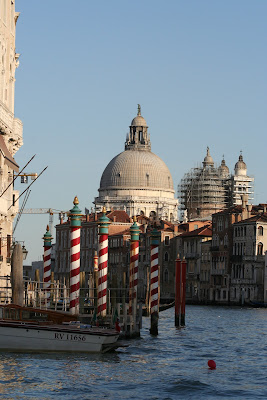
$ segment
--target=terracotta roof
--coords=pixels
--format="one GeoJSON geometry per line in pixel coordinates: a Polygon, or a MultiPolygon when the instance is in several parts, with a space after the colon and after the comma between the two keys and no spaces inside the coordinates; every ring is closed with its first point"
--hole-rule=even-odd
{"type": "Polygon", "coordinates": [[[258,213],[258,214],[246,219],[233,224],[234,225],[244,224],[256,222],[266,222],[267,224],[267,213],[258,213]]]}
{"type": "MultiPolygon", "coordinates": [[[[123,210],[116,210],[109,212],[106,214],[109,219],[114,222],[117,222],[130,223],[130,218],[128,214],[123,210]]],[[[102,216],[102,213],[101,214],[102,216]]]]}
{"type": "Polygon", "coordinates": [[[178,237],[192,237],[199,236],[212,237],[212,231],[211,224],[210,226],[209,224],[202,227],[192,231],[183,233],[178,237]]]}
{"type": "Polygon", "coordinates": [[[124,234],[129,231],[131,224],[129,224],[128,228],[127,226],[117,225],[111,224],[109,227],[109,235],[119,235],[124,234]]]}
{"type": "MultiPolygon", "coordinates": [[[[130,237],[130,230],[128,227],[127,229],[114,231],[111,228],[109,231],[109,238],[110,236],[123,235],[129,235],[130,237]]],[[[118,226],[115,227],[119,228],[118,226]]],[[[122,228],[121,226],[120,228],[122,228]]]]}
{"type": "Polygon", "coordinates": [[[242,212],[242,206],[240,205],[237,205],[230,207],[226,209],[213,214],[214,215],[218,215],[240,213],[242,212]]]}

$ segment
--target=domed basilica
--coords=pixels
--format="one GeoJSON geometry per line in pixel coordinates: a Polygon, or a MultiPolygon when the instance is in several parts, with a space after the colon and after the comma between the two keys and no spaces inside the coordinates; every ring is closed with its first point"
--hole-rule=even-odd
{"type": "Polygon", "coordinates": [[[178,201],[174,196],[175,192],[174,190],[172,177],[168,168],[164,162],[158,156],[151,152],[151,146],[147,123],[141,115],[141,108],[138,104],[138,112],[136,117],[132,121],[130,127],[130,131],[127,135],[125,145],[125,150],[113,158],[106,167],[101,178],[99,192],[99,196],[95,198],[95,205],[97,212],[104,206],[108,209],[125,210],[130,216],[142,214],[146,216],[156,217],[172,221],[177,220],[178,201]]]}
{"type": "Polygon", "coordinates": [[[253,201],[254,187],[253,189],[254,178],[247,175],[247,167],[243,159],[242,153],[235,165],[234,174],[230,174],[229,170],[223,157],[220,167],[216,167],[208,147],[202,166],[192,168],[189,172],[185,174],[178,187],[178,193],[180,201],[180,210],[185,220],[204,219],[211,219],[212,214],[235,205],[241,205],[244,194],[249,202],[253,201]]]}

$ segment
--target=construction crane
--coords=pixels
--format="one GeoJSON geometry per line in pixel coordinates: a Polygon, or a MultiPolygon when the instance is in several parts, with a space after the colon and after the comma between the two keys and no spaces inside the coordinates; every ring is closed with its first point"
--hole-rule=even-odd
{"type": "Polygon", "coordinates": [[[53,228],[54,218],[54,214],[58,214],[60,220],[62,219],[64,220],[67,215],[68,215],[69,211],[63,211],[57,210],[50,208],[31,208],[27,209],[21,210],[21,214],[49,214],[49,229],[51,234],[53,235],[53,228]]]}

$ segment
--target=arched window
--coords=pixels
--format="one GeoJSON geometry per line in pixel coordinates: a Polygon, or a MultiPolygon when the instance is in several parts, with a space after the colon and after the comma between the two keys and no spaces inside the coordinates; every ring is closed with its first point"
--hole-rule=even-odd
{"type": "Polygon", "coordinates": [[[263,245],[260,241],[260,243],[258,243],[258,250],[257,254],[259,255],[263,255],[263,245]]]}
{"type": "Polygon", "coordinates": [[[169,282],[169,274],[168,269],[165,269],[164,272],[164,282],[167,283],[169,282]]]}
{"type": "Polygon", "coordinates": [[[166,246],[170,245],[170,237],[169,236],[165,236],[165,244],[166,246]]]}
{"type": "Polygon", "coordinates": [[[263,228],[264,227],[260,226],[258,228],[258,234],[259,236],[263,236],[263,228]]]}
{"type": "Polygon", "coordinates": [[[168,252],[165,252],[164,259],[164,261],[169,261],[169,256],[168,252]]]}

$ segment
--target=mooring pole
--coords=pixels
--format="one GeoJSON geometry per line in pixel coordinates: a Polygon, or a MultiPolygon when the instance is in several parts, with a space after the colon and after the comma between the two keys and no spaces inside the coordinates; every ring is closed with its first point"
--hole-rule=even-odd
{"type": "Polygon", "coordinates": [[[79,308],[80,286],[80,241],[81,219],[82,215],[80,210],[78,206],[79,202],[76,195],[73,202],[74,206],[70,211],[70,225],[71,231],[70,264],[70,314],[79,314],[79,308]]]}
{"type": "Polygon", "coordinates": [[[24,294],[23,271],[23,254],[21,245],[17,242],[14,246],[11,259],[11,277],[12,299],[12,303],[17,304],[15,305],[23,306],[24,304],[24,294]]]}
{"type": "Polygon", "coordinates": [[[108,227],[111,222],[107,216],[106,218],[106,210],[103,206],[102,215],[99,220],[99,264],[98,269],[99,273],[98,278],[98,310],[97,312],[98,316],[106,317],[107,312],[107,288],[108,266],[108,227]]]}
{"type": "Polygon", "coordinates": [[[153,335],[158,335],[158,322],[159,312],[158,289],[158,262],[159,242],[160,232],[155,228],[151,233],[151,267],[150,288],[151,292],[150,293],[150,300],[151,320],[151,324],[150,333],[153,335]]]}
{"type": "Polygon", "coordinates": [[[139,250],[139,238],[140,230],[136,222],[136,217],[133,218],[134,222],[130,229],[131,236],[130,249],[130,277],[129,308],[129,313],[133,318],[133,324],[134,332],[136,329],[137,307],[137,301],[138,279],[138,272],[139,250]]]}
{"type": "Polygon", "coordinates": [[[185,326],[185,309],[186,291],[186,267],[187,263],[185,259],[183,259],[181,265],[181,269],[182,285],[181,287],[182,291],[181,296],[182,300],[181,309],[181,326],[185,326]]]}
{"type": "Polygon", "coordinates": [[[52,239],[53,239],[51,234],[49,230],[49,226],[47,224],[46,232],[43,237],[44,243],[44,256],[43,260],[44,264],[43,266],[44,270],[43,275],[44,286],[46,302],[46,307],[50,309],[51,289],[51,255],[52,239]]]}
{"type": "Polygon", "coordinates": [[[175,261],[176,268],[175,269],[175,325],[176,327],[180,327],[181,325],[181,282],[182,284],[181,275],[181,261],[178,257],[175,261]]]}
{"type": "Polygon", "coordinates": [[[94,302],[93,300],[94,307],[97,307],[97,302],[98,284],[98,257],[97,252],[96,250],[93,258],[94,266],[94,302]]]}

